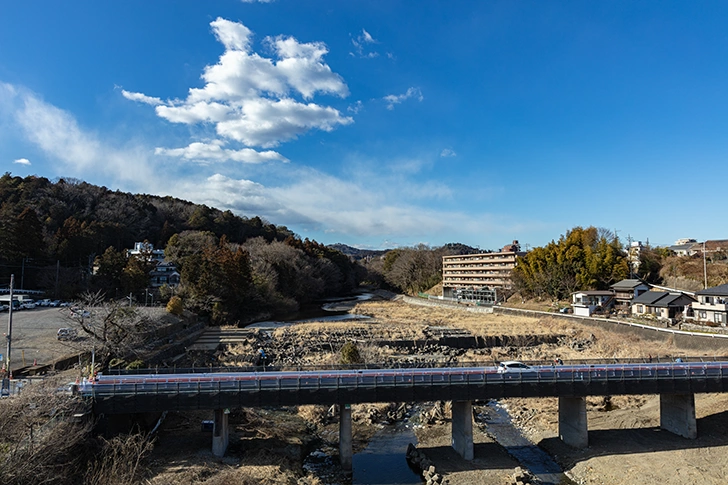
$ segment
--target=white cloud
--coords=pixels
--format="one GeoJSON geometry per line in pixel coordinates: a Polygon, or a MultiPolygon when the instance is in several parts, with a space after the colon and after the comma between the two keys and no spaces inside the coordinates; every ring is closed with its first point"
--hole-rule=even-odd
{"type": "Polygon", "coordinates": [[[350,52],[350,55],[357,57],[368,58],[373,58],[378,57],[379,53],[375,51],[366,52],[367,46],[374,44],[378,44],[378,41],[373,38],[365,29],[362,29],[362,33],[356,37],[351,39],[355,52],[350,52]]]}
{"type": "Polygon", "coordinates": [[[154,106],[159,105],[164,103],[160,98],[147,96],[141,93],[130,92],[122,89],[121,94],[126,98],[130,100],[140,102],[154,106]]]}
{"type": "Polygon", "coordinates": [[[462,214],[431,210],[393,200],[377,190],[314,171],[310,170],[298,173],[291,184],[274,187],[267,187],[249,180],[237,180],[217,173],[201,182],[188,182],[175,185],[175,190],[185,194],[186,198],[215,207],[249,215],[255,214],[280,224],[303,227],[309,230],[319,230],[358,237],[371,237],[391,235],[410,236],[454,230],[457,225],[468,226],[470,221],[462,214]]]}
{"type": "Polygon", "coordinates": [[[424,98],[422,94],[420,89],[416,87],[409,87],[405,94],[397,95],[388,95],[383,98],[387,103],[387,110],[394,110],[394,105],[399,104],[408,99],[412,98],[416,99],[421,102],[422,102],[424,98]]]}
{"type": "Polygon", "coordinates": [[[361,100],[357,100],[354,104],[347,107],[347,111],[356,114],[363,108],[363,104],[361,100]]]}
{"type": "Polygon", "coordinates": [[[102,174],[112,178],[116,181],[133,182],[156,179],[148,162],[148,155],[145,149],[137,147],[121,148],[112,147],[103,142],[94,134],[82,130],[73,116],[67,112],[45,102],[27,89],[0,83],[0,112],[7,112],[24,137],[39,147],[54,160],[60,162],[58,173],[65,170],[65,174],[85,179],[102,174]]]}
{"type": "Polygon", "coordinates": [[[238,141],[250,146],[257,146],[268,147],[277,146],[280,142],[295,138],[300,134],[315,128],[325,131],[332,131],[336,126],[350,123],[352,119],[342,117],[338,110],[328,107],[324,107],[312,103],[306,104],[300,103],[290,99],[272,100],[265,98],[260,98],[247,102],[237,110],[237,115],[225,121],[217,122],[217,133],[221,136],[238,141]]]}
{"type": "Polygon", "coordinates": [[[14,164],[17,164],[29,166],[31,165],[31,163],[28,159],[24,158],[20,158],[13,161],[14,164]]]}
{"type": "Polygon", "coordinates": [[[217,63],[206,67],[202,75],[204,86],[200,88],[190,88],[187,99],[166,101],[140,93],[121,92],[128,99],[155,105],[157,115],[171,122],[189,124],[212,123],[219,136],[251,146],[272,147],[312,130],[330,131],[339,126],[352,123],[353,119],[343,115],[334,108],[310,102],[316,94],[329,94],[344,98],[350,93],[343,79],[323,61],[329,49],[321,42],[302,43],[289,36],[266,37],[264,41],[276,58],[265,58],[252,50],[253,33],[241,23],[218,18],[210,24],[215,37],[226,48],[217,63]],[[308,102],[296,101],[295,96],[299,96],[308,102]]]}
{"type": "Polygon", "coordinates": [[[280,154],[274,151],[265,151],[261,152],[248,148],[237,150],[223,148],[225,142],[218,140],[209,143],[195,142],[183,148],[176,148],[172,149],[157,147],[154,154],[183,158],[183,159],[205,163],[231,161],[254,164],[273,161],[289,162],[289,160],[280,154]]]}
{"type": "Polygon", "coordinates": [[[446,148],[442,150],[440,154],[440,157],[453,157],[457,156],[456,152],[451,149],[447,148],[446,148]]]}

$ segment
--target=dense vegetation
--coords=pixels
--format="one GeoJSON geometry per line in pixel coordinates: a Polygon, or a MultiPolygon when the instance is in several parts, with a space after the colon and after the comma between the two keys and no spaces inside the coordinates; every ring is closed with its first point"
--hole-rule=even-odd
{"type": "Polygon", "coordinates": [[[168,259],[178,264],[182,278],[179,294],[187,307],[224,319],[243,320],[256,313],[295,308],[299,303],[324,296],[350,291],[358,282],[357,266],[341,253],[313,241],[302,240],[286,227],[273,225],[258,217],[246,218],[205,206],[169,197],[127,194],[72,179],[63,179],[53,182],[41,177],[14,177],[7,173],[0,177],[0,285],[8,286],[10,274],[16,274],[16,287],[42,289],[53,297],[71,299],[86,291],[100,291],[112,298],[130,294],[143,301],[152,263],[144,258],[126,258],[126,249],[132,248],[135,242],[146,241],[167,251],[168,259]]]}
{"type": "Polygon", "coordinates": [[[433,248],[423,244],[412,247],[398,248],[387,252],[383,257],[371,260],[364,266],[368,269],[367,277],[382,286],[387,286],[400,292],[408,293],[413,295],[428,290],[442,281],[442,257],[448,255],[476,253],[477,249],[461,244],[450,243],[440,247],[433,248]]]}
{"type": "Polygon", "coordinates": [[[519,258],[512,275],[515,289],[526,297],[545,297],[557,300],[566,299],[575,290],[598,289],[606,289],[612,284],[628,276],[629,269],[626,257],[617,238],[607,230],[602,230],[592,227],[586,228],[576,227],[561,236],[558,242],[553,241],[544,247],[535,248],[524,256],[519,258]]]}

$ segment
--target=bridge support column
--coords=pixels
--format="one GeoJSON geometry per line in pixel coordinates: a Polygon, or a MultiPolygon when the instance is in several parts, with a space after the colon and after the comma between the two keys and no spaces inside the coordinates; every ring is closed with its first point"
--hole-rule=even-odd
{"type": "Polygon", "coordinates": [[[467,461],[473,460],[474,456],[473,438],[472,415],[472,405],[471,401],[452,401],[452,448],[467,461]]]}
{"type": "Polygon", "coordinates": [[[340,405],[339,449],[340,463],[343,470],[349,472],[352,470],[353,449],[352,442],[352,428],[351,405],[347,404],[340,405]]]}
{"type": "Polygon", "coordinates": [[[588,447],[588,426],[586,408],[586,397],[559,397],[559,438],[566,444],[575,448],[580,449],[588,447]]]}
{"type": "Polygon", "coordinates": [[[697,438],[697,428],[695,408],[694,394],[660,394],[660,427],[665,430],[686,438],[691,439],[697,438]]]}
{"type": "Polygon", "coordinates": [[[212,448],[213,455],[219,457],[224,456],[229,443],[229,435],[228,414],[222,409],[216,409],[214,412],[214,426],[212,448]]]}

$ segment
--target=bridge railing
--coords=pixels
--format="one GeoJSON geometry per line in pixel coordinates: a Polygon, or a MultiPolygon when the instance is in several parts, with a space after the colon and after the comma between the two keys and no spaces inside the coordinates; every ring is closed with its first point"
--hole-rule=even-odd
{"type": "MultiPolygon", "coordinates": [[[[466,362],[402,362],[377,364],[331,365],[294,365],[238,366],[216,367],[212,366],[190,367],[159,367],[129,370],[118,368],[111,368],[103,372],[108,375],[126,376],[156,374],[211,374],[237,372],[273,372],[288,371],[303,372],[337,370],[360,370],[407,369],[430,368],[464,368],[497,367],[499,360],[486,360],[466,362]]],[[[562,360],[563,365],[590,365],[623,364],[674,363],[678,358],[683,362],[728,362],[728,356],[690,356],[664,355],[662,356],[603,359],[570,359],[562,360]]],[[[554,361],[534,360],[523,360],[522,362],[534,366],[553,365],[554,361]]]]}
{"type": "Polygon", "coordinates": [[[497,373],[493,367],[477,368],[382,369],[378,371],[356,370],[337,370],[306,372],[225,373],[130,376],[121,377],[103,376],[93,385],[83,386],[80,390],[83,395],[98,397],[139,395],[144,394],[197,394],[234,393],[276,391],[308,391],[327,390],[388,389],[406,387],[521,385],[533,384],[538,385],[572,383],[588,384],[633,381],[675,381],[715,379],[721,380],[728,377],[728,363],[722,362],[688,363],[673,363],[659,364],[609,364],[570,366],[540,366],[529,371],[497,373]]]}

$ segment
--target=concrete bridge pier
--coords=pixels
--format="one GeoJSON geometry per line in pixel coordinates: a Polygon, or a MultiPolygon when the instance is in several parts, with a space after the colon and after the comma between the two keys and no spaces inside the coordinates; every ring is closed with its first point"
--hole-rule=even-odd
{"type": "Polygon", "coordinates": [[[352,443],[352,429],[351,404],[344,404],[340,406],[339,448],[340,463],[343,470],[350,473],[352,470],[353,448],[352,443]]]}
{"type": "Polygon", "coordinates": [[[473,460],[474,456],[472,417],[472,405],[471,401],[452,401],[452,448],[467,461],[473,460]]]}
{"type": "Polygon", "coordinates": [[[686,438],[691,439],[697,438],[697,429],[694,394],[660,394],[660,427],[665,430],[686,438]]]}
{"type": "Polygon", "coordinates": [[[212,451],[214,456],[220,457],[224,456],[229,443],[229,429],[228,414],[222,409],[214,409],[214,425],[212,445],[212,451]]]}
{"type": "Polygon", "coordinates": [[[588,447],[588,426],[586,408],[586,397],[559,397],[559,407],[558,411],[559,415],[559,438],[566,444],[575,448],[580,449],[588,447]]]}

